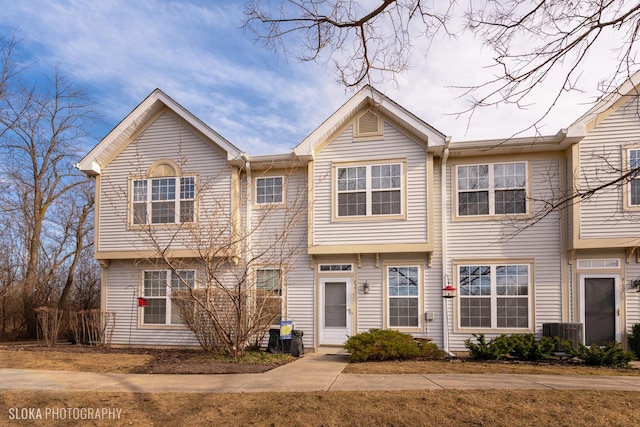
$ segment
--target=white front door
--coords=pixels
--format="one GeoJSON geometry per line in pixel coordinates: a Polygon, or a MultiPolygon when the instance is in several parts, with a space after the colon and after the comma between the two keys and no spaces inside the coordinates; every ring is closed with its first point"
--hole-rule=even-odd
{"type": "Polygon", "coordinates": [[[319,309],[320,315],[319,344],[335,344],[342,345],[352,333],[352,317],[351,313],[352,295],[352,278],[331,277],[331,278],[320,278],[320,305],[319,309]]]}
{"type": "Polygon", "coordinates": [[[620,301],[620,275],[581,275],[580,280],[581,302],[580,321],[584,326],[584,333],[585,345],[589,346],[593,344],[602,345],[607,342],[621,340],[619,315],[620,301]]]}

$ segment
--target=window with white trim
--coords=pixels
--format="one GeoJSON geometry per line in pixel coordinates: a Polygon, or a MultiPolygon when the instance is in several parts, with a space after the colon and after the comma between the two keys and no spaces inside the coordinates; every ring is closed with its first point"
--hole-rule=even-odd
{"type": "Polygon", "coordinates": [[[628,149],[628,158],[630,177],[628,184],[629,192],[629,206],[640,206],[640,149],[628,149]]]}
{"type": "Polygon", "coordinates": [[[501,328],[516,329],[530,329],[530,266],[526,264],[514,264],[494,265],[488,264],[486,265],[458,265],[459,315],[459,324],[461,328],[489,329],[501,328]]]}
{"type": "Polygon", "coordinates": [[[388,308],[388,323],[389,327],[403,328],[404,327],[419,327],[420,305],[419,301],[420,289],[420,268],[417,266],[387,266],[388,308]]]}
{"type": "Polygon", "coordinates": [[[146,325],[183,325],[184,322],[180,315],[180,311],[178,303],[172,299],[172,295],[178,292],[185,291],[195,286],[195,270],[180,270],[173,272],[170,270],[154,270],[143,272],[143,287],[142,296],[146,301],[146,305],[142,307],[143,312],[142,323],[146,325]]]}
{"type": "Polygon", "coordinates": [[[322,272],[349,272],[353,271],[353,264],[320,264],[319,267],[319,271],[322,272]]]}
{"type": "Polygon", "coordinates": [[[278,204],[283,203],[283,188],[284,178],[281,176],[277,177],[265,177],[256,179],[256,204],[278,204]]]}
{"type": "Polygon", "coordinates": [[[502,163],[475,165],[457,165],[457,192],[458,216],[501,215],[526,213],[527,209],[526,203],[527,191],[527,165],[525,161],[515,163],[502,163]]]}
{"type": "Polygon", "coordinates": [[[336,170],[337,207],[336,211],[338,217],[366,216],[398,215],[402,214],[402,163],[383,164],[339,167],[336,170]]]}
{"type": "Polygon", "coordinates": [[[610,258],[608,259],[577,259],[577,269],[620,269],[620,259],[614,258],[610,258]]]}
{"type": "Polygon", "coordinates": [[[256,270],[256,308],[259,319],[266,319],[264,324],[269,321],[271,325],[279,325],[282,318],[282,270],[274,268],[263,268],[256,270]]]}
{"type": "Polygon", "coordinates": [[[195,221],[195,176],[169,177],[142,179],[135,179],[131,181],[132,201],[131,223],[135,225],[146,224],[166,224],[189,223],[195,221]]]}

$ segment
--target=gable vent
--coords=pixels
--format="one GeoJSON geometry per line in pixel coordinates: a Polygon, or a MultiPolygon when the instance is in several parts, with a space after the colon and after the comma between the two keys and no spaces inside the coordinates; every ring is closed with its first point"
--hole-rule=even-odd
{"type": "Polygon", "coordinates": [[[378,116],[371,112],[367,111],[357,119],[357,133],[359,136],[376,135],[382,134],[381,123],[378,116]]]}

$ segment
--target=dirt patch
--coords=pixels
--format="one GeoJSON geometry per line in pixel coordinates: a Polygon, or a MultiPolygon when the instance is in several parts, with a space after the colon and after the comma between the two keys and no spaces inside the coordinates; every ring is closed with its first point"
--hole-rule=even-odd
{"type": "MultiPolygon", "coordinates": [[[[77,365],[81,366],[76,370],[86,370],[102,372],[121,372],[143,374],[235,374],[264,372],[293,360],[290,356],[263,354],[253,355],[245,360],[238,362],[220,355],[207,353],[196,349],[162,349],[140,348],[110,348],[75,345],[60,345],[53,348],[31,345],[18,345],[0,346],[0,350],[12,363],[1,363],[7,367],[19,367],[29,369],[56,369],[55,363],[77,365]],[[53,362],[53,366],[31,366],[34,354],[39,359],[47,359],[53,362]],[[95,365],[106,364],[111,366],[95,366],[96,369],[87,368],[79,362],[86,360],[93,360],[95,365]],[[131,365],[123,367],[118,366],[118,359],[132,360],[131,365]],[[27,366],[20,365],[19,359],[24,359],[27,366]]],[[[75,370],[72,366],[58,369],[69,370],[75,370]]]]}

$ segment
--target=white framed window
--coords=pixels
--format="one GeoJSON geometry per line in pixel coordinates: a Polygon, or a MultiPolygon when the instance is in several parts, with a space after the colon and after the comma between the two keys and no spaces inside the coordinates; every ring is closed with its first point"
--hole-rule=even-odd
{"type": "Polygon", "coordinates": [[[387,284],[388,310],[388,326],[394,328],[417,328],[420,324],[420,316],[421,312],[420,307],[420,268],[417,266],[386,266],[387,284]]]}
{"type": "Polygon", "coordinates": [[[479,264],[475,265],[461,265],[457,266],[459,299],[458,304],[459,324],[460,328],[481,329],[529,329],[531,325],[531,269],[529,264],[479,264]]]}
{"type": "Polygon", "coordinates": [[[457,216],[475,216],[521,214],[527,213],[527,162],[517,162],[513,163],[502,163],[471,165],[457,165],[457,216]]]}
{"type": "Polygon", "coordinates": [[[132,179],[131,184],[132,202],[131,221],[132,225],[151,224],[166,224],[189,223],[195,221],[195,195],[196,191],[195,176],[171,177],[140,179],[132,179]]]}
{"type": "Polygon", "coordinates": [[[278,268],[261,268],[256,271],[256,308],[259,319],[268,319],[272,325],[279,327],[282,316],[282,299],[283,295],[282,282],[282,270],[278,268]]]}
{"type": "Polygon", "coordinates": [[[627,153],[628,159],[628,165],[630,174],[628,184],[628,194],[629,206],[636,207],[640,206],[640,149],[629,149],[627,153]]]}
{"type": "Polygon", "coordinates": [[[142,296],[146,301],[146,305],[142,307],[142,325],[183,325],[184,323],[180,315],[179,305],[171,299],[173,293],[193,289],[195,285],[195,270],[180,270],[173,272],[170,270],[152,270],[143,272],[143,283],[142,296]]]}
{"type": "Polygon", "coordinates": [[[331,273],[353,272],[353,264],[320,264],[319,267],[319,272],[326,273],[330,272],[331,273]]]}
{"type": "Polygon", "coordinates": [[[390,163],[388,164],[360,165],[356,166],[341,166],[336,168],[336,217],[361,217],[372,216],[401,215],[403,211],[403,168],[402,163],[390,163]]]}
{"type": "Polygon", "coordinates": [[[606,259],[577,259],[577,269],[620,269],[620,259],[614,258],[608,258],[606,259]]]}
{"type": "Polygon", "coordinates": [[[264,177],[256,179],[256,199],[255,197],[256,204],[281,204],[284,200],[284,177],[280,176],[275,177],[264,177]]]}

